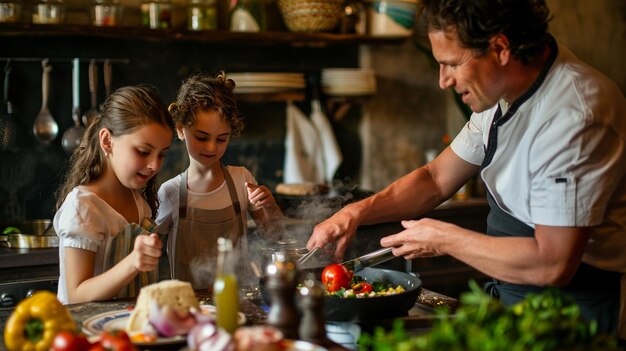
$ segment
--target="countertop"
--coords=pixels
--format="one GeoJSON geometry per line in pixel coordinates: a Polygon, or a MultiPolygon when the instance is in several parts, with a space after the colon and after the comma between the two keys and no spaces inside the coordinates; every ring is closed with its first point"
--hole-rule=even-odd
{"type": "Polygon", "coordinates": [[[59,255],[58,248],[31,249],[0,248],[0,269],[17,267],[36,266],[54,264],[58,264],[59,255]]]}
{"type": "MultiPolygon", "coordinates": [[[[406,330],[423,330],[428,328],[435,317],[434,308],[440,306],[447,306],[453,312],[458,306],[458,300],[442,295],[422,287],[414,307],[409,311],[407,316],[401,317],[405,322],[406,330]]],[[[80,324],[88,318],[106,312],[128,309],[134,307],[134,300],[123,299],[105,302],[95,302],[66,305],[75,321],[80,324]]],[[[256,325],[265,323],[267,313],[257,305],[258,301],[253,298],[241,298],[240,303],[240,310],[246,315],[246,325],[256,325]]],[[[360,323],[365,331],[377,326],[391,327],[393,320],[380,320],[360,323]]],[[[210,290],[195,291],[201,304],[212,304],[212,294],[210,290]]],[[[0,330],[3,331],[7,320],[14,309],[0,309],[0,330]]],[[[164,345],[157,347],[151,346],[149,350],[176,350],[173,345],[164,345]]],[[[331,342],[327,347],[331,351],[341,351],[345,348],[331,342]]],[[[4,339],[1,340],[0,349],[4,349],[4,339]]],[[[181,343],[180,348],[185,344],[181,343]]]]}

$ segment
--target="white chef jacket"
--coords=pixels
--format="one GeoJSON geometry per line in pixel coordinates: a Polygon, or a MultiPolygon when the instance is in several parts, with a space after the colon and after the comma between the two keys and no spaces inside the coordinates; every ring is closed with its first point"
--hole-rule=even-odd
{"type": "MultiPolygon", "coordinates": [[[[601,269],[626,272],[626,145],[626,100],[615,84],[595,70],[581,62],[567,49],[559,46],[559,55],[538,91],[519,107],[513,118],[498,129],[498,145],[492,161],[481,173],[488,189],[503,210],[533,228],[537,224],[556,226],[594,226],[583,261],[601,269]]],[[[481,113],[475,113],[451,144],[452,149],[458,156],[471,163],[479,165],[483,161],[490,128],[497,106],[481,113]]]]}
{"type": "MultiPolygon", "coordinates": [[[[600,269],[626,273],[626,99],[614,83],[597,71],[579,60],[566,48],[559,46],[559,54],[541,86],[528,100],[521,104],[511,119],[498,128],[498,146],[490,164],[481,171],[481,177],[500,208],[512,216],[534,228],[535,225],[593,227],[582,261],[600,269]]],[[[484,158],[491,125],[498,105],[486,111],[473,114],[470,120],[451,144],[451,148],[460,158],[480,166],[484,158]]],[[[626,339],[625,307],[626,295],[626,274],[622,280],[621,325],[617,334],[626,339]]],[[[499,102],[504,115],[507,103],[499,102]]]]}

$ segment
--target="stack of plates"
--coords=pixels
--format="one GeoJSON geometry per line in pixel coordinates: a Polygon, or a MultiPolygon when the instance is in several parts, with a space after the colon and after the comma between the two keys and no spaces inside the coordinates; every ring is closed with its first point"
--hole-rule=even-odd
{"type": "Polygon", "coordinates": [[[303,73],[268,73],[246,72],[234,73],[227,74],[227,78],[231,79],[236,83],[235,92],[243,94],[250,93],[273,93],[304,89],[306,85],[305,79],[303,73]]]}
{"type": "Polygon", "coordinates": [[[376,81],[374,71],[370,69],[348,68],[328,68],[322,70],[322,91],[328,95],[347,96],[370,95],[376,93],[376,81]]]}

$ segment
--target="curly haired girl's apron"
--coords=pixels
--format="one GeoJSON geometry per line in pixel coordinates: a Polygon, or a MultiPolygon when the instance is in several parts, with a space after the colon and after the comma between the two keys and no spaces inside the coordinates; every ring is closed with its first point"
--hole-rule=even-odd
{"type": "Polygon", "coordinates": [[[247,242],[243,225],[243,216],[237,192],[231,176],[226,168],[222,165],[225,180],[233,205],[217,210],[209,210],[187,207],[187,171],[182,172],[179,195],[179,219],[176,234],[168,240],[168,250],[170,261],[171,276],[176,279],[191,282],[194,289],[205,289],[212,285],[215,277],[215,273],[217,253],[217,238],[222,237],[231,239],[234,245],[236,254],[240,255],[238,262],[244,261],[247,250],[247,242]]]}

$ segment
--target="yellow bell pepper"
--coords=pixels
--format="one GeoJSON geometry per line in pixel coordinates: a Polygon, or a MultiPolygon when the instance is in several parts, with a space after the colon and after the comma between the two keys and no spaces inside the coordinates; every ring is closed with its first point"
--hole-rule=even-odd
{"type": "Polygon", "coordinates": [[[71,331],[76,331],[76,324],[72,318],[67,308],[58,301],[55,294],[49,291],[38,291],[30,297],[20,302],[7,321],[4,332],[4,341],[5,345],[9,351],[45,351],[49,350],[52,343],[57,333],[64,330],[71,331]]]}

